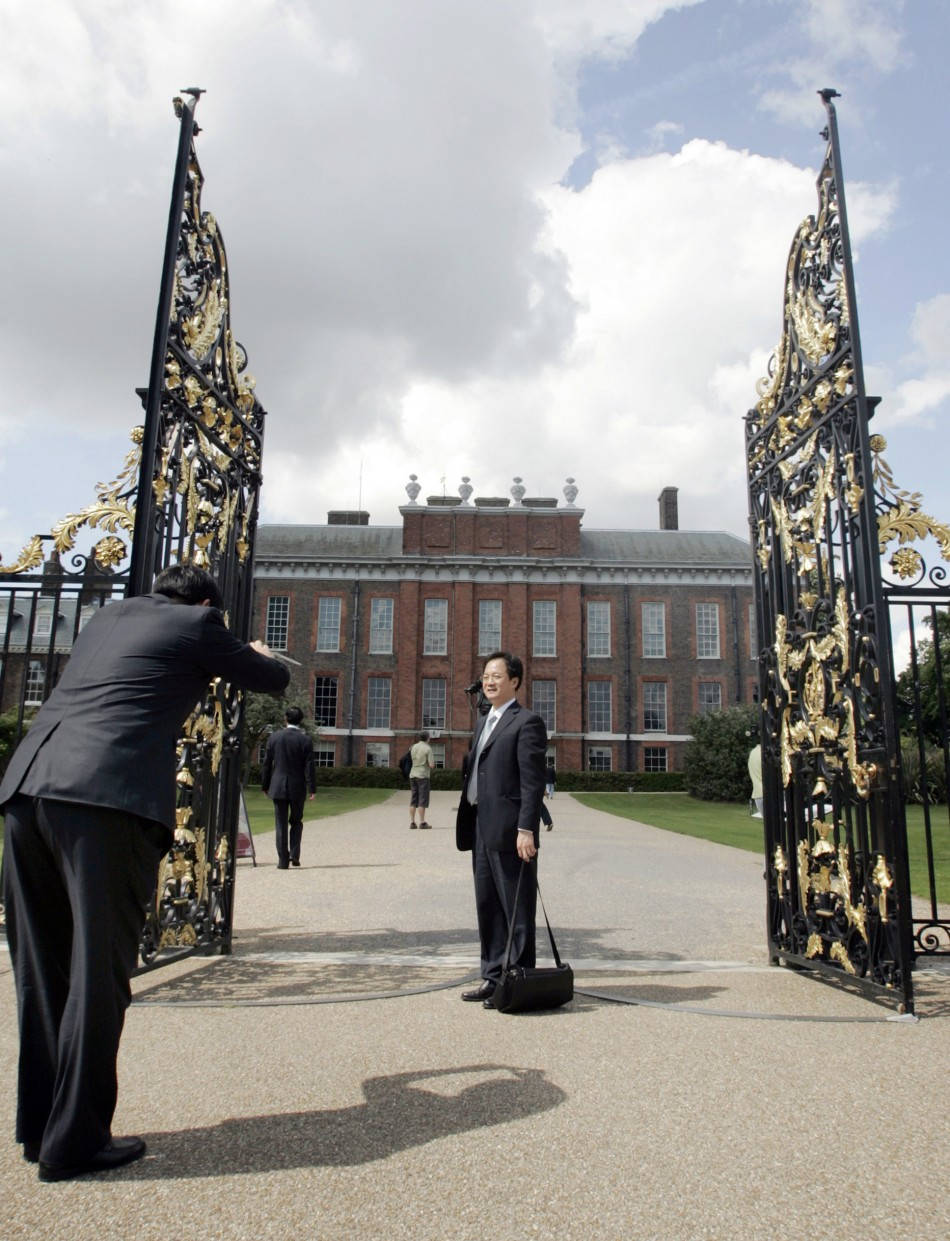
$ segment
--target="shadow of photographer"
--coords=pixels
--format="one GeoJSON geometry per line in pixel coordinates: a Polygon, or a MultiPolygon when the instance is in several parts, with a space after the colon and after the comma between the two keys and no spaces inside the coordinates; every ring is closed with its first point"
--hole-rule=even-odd
{"type": "Polygon", "coordinates": [[[554,1108],[566,1100],[566,1092],[548,1080],[542,1070],[491,1064],[481,1064],[454,1068],[412,1071],[363,1081],[364,1103],[338,1109],[229,1118],[213,1125],[177,1131],[162,1131],[145,1134],[149,1152],[144,1160],[123,1170],[123,1179],[174,1179],[268,1172],[301,1167],[358,1165],[380,1160],[400,1151],[470,1130],[523,1119],[554,1108]]]}

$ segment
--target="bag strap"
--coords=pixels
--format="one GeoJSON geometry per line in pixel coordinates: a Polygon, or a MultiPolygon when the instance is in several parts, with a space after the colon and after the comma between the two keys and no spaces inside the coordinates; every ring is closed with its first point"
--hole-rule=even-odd
{"type": "MultiPolygon", "coordinates": [[[[537,878],[536,868],[533,872],[538,895],[542,908],[551,946],[552,952],[556,967],[560,969],[562,965],[551,926],[546,911],[537,878]]],[[[510,963],[510,957],[513,934],[513,921],[509,918],[509,928],[503,966],[503,973],[508,970],[510,963]]],[[[520,889],[525,870],[530,864],[523,859],[516,888],[514,903],[516,909],[517,905],[520,889]]]]}

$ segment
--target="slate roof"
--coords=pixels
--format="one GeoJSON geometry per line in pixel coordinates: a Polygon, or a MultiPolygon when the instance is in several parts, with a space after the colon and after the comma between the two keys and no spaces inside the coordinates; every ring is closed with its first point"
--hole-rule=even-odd
{"type": "MultiPolygon", "coordinates": [[[[748,542],[723,531],[643,530],[581,530],[579,561],[587,563],[738,568],[751,569],[752,553],[748,542]]],[[[393,560],[402,558],[402,527],[286,524],[262,524],[257,530],[256,555],[257,560],[393,560]]]]}

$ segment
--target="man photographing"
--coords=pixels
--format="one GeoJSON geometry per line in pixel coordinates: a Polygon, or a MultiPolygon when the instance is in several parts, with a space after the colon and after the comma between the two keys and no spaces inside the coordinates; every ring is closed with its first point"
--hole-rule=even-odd
{"type": "Polygon", "coordinates": [[[262,642],[242,643],[225,628],[216,581],[202,569],[181,563],[159,573],[151,593],[106,605],[78,633],[66,670],[11,759],[0,789],[0,806],[5,811],[4,904],[17,993],[20,1040],[16,1137],[27,1160],[38,1163],[40,1180],[55,1181],[118,1167],[145,1154],[141,1138],[112,1138],[111,1125],[117,1097],[116,1061],[146,904],[154,888],[159,860],[172,844],[176,801],[176,745],[185,721],[214,677],[249,691],[280,692],[288,685],[289,673],[262,642]]]}

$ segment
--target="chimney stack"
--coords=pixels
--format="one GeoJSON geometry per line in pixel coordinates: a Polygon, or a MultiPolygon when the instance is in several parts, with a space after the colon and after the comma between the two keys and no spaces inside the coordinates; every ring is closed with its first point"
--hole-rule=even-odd
{"type": "Polygon", "coordinates": [[[660,526],[660,530],[678,530],[678,487],[667,486],[661,492],[658,498],[660,526]]]}

